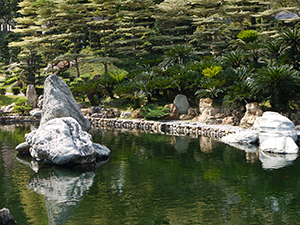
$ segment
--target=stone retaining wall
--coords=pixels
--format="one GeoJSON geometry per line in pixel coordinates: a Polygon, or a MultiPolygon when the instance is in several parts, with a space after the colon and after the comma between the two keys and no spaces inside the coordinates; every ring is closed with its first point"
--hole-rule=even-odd
{"type": "Polygon", "coordinates": [[[134,130],[139,130],[147,132],[157,133],[161,134],[184,135],[196,137],[203,135],[202,136],[219,138],[224,136],[230,133],[234,133],[238,130],[244,130],[244,129],[237,127],[226,125],[209,125],[201,123],[194,122],[172,121],[148,121],[144,120],[122,119],[117,119],[97,118],[87,117],[90,121],[92,126],[96,127],[105,128],[112,128],[134,130]]]}
{"type": "Polygon", "coordinates": [[[32,116],[28,116],[12,115],[4,115],[6,116],[1,116],[0,119],[0,123],[7,123],[24,122],[39,122],[40,120],[40,118],[32,116]]]}

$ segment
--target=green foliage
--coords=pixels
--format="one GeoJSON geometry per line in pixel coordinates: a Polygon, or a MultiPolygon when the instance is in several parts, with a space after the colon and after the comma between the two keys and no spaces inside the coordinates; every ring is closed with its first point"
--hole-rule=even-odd
{"type": "Polygon", "coordinates": [[[237,37],[243,41],[243,42],[248,43],[256,41],[259,35],[259,33],[255,30],[244,30],[240,32],[237,36],[237,37]]]}
{"type": "Polygon", "coordinates": [[[6,88],[2,87],[0,89],[0,95],[5,95],[6,93],[6,88]]]}
{"type": "Polygon", "coordinates": [[[26,95],[27,87],[28,86],[23,86],[25,87],[21,88],[20,92],[21,90],[21,94],[22,92],[25,96],[26,95]]]}
{"type": "Polygon", "coordinates": [[[19,80],[19,75],[12,75],[14,76],[10,76],[6,78],[3,82],[4,85],[9,85],[14,83],[19,80]]]}
{"type": "Polygon", "coordinates": [[[19,87],[12,87],[11,90],[14,95],[16,95],[20,94],[20,92],[21,88],[19,87]]]}
{"type": "Polygon", "coordinates": [[[144,118],[145,116],[145,119],[149,119],[156,120],[160,119],[170,114],[169,109],[165,108],[161,106],[156,106],[152,104],[149,105],[145,106],[144,105],[141,109],[142,113],[141,113],[144,118]]]}
{"type": "Polygon", "coordinates": [[[13,106],[16,112],[22,112],[20,113],[24,114],[26,113],[27,115],[32,108],[32,105],[26,105],[27,99],[19,99],[14,103],[17,105],[13,106]]]}
{"type": "Polygon", "coordinates": [[[35,86],[35,88],[37,96],[43,95],[44,91],[44,88],[41,86],[35,86]]]}
{"type": "Polygon", "coordinates": [[[214,77],[219,74],[222,70],[222,67],[220,66],[212,66],[209,68],[203,69],[202,71],[203,75],[210,78],[214,77]]]}
{"type": "Polygon", "coordinates": [[[125,79],[128,74],[128,72],[124,70],[112,70],[108,72],[109,76],[112,78],[112,82],[115,84],[119,84],[125,79]]]}
{"type": "Polygon", "coordinates": [[[299,93],[300,87],[300,77],[298,71],[294,70],[292,66],[284,65],[282,66],[270,66],[261,69],[256,72],[253,76],[253,81],[251,85],[253,92],[262,98],[259,100],[270,100],[270,103],[273,109],[279,111],[281,110],[288,111],[292,109],[290,106],[291,101],[299,102],[300,97],[299,93]]]}

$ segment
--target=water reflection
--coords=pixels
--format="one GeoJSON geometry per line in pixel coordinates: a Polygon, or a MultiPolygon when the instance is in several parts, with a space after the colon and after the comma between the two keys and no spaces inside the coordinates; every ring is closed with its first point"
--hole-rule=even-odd
{"type": "Polygon", "coordinates": [[[292,164],[294,160],[298,157],[298,154],[274,154],[266,152],[260,150],[259,153],[259,158],[262,163],[262,167],[265,169],[278,169],[292,164]]]}
{"type": "Polygon", "coordinates": [[[65,169],[57,169],[55,170],[48,169],[41,171],[28,181],[27,187],[37,193],[45,196],[45,200],[49,222],[50,225],[56,225],[63,224],[72,217],[74,213],[74,209],[78,207],[82,197],[86,192],[92,186],[95,175],[95,172],[78,173],[65,169]]]}

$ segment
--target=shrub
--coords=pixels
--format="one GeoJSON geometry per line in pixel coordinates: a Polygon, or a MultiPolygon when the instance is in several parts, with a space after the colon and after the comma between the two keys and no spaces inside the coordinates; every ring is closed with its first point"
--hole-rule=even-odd
{"type": "Polygon", "coordinates": [[[252,42],[256,41],[259,35],[259,33],[257,31],[253,30],[244,30],[242,31],[236,36],[240,39],[246,43],[252,42]]]}
{"type": "Polygon", "coordinates": [[[17,76],[12,76],[14,77],[10,77],[6,79],[3,83],[6,85],[9,85],[15,83],[17,80],[18,82],[19,77],[17,76]]]}
{"type": "Polygon", "coordinates": [[[6,88],[2,87],[0,89],[0,95],[5,95],[6,93],[6,88]]]}
{"type": "Polygon", "coordinates": [[[14,95],[18,95],[20,92],[20,87],[12,87],[11,90],[12,91],[14,95]]]}
{"type": "Polygon", "coordinates": [[[20,99],[16,101],[15,104],[17,105],[13,106],[16,112],[21,112],[23,115],[26,111],[27,115],[32,108],[32,105],[26,105],[26,103],[27,99],[20,99]]]}
{"type": "Polygon", "coordinates": [[[26,85],[25,87],[24,87],[20,90],[22,94],[23,93],[25,95],[26,95],[27,87],[26,85]]]}
{"type": "Polygon", "coordinates": [[[141,113],[145,118],[146,119],[153,119],[155,120],[160,119],[170,114],[169,109],[161,106],[155,106],[151,104],[152,105],[145,106],[141,108],[142,113],[141,113]]]}

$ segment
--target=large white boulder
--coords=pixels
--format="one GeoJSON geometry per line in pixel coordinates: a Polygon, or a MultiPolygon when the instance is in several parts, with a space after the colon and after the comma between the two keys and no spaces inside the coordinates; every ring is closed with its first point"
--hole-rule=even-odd
{"type": "Polygon", "coordinates": [[[30,150],[29,150],[32,157],[38,159],[44,159],[49,160],[55,164],[61,165],[66,164],[70,162],[79,163],[88,163],[95,162],[97,158],[104,158],[109,156],[110,150],[106,147],[99,144],[93,143],[91,135],[85,131],[82,130],[80,125],[74,118],[70,117],[65,117],[63,118],[57,118],[50,120],[44,124],[40,125],[38,129],[33,131],[30,133],[25,135],[26,142],[31,146],[30,150]]]}
{"type": "Polygon", "coordinates": [[[173,102],[176,106],[178,110],[179,114],[187,114],[190,107],[188,100],[186,96],[182,94],[180,94],[176,96],[173,102]]]}
{"type": "Polygon", "coordinates": [[[262,144],[266,139],[273,138],[286,137],[290,137],[295,141],[297,141],[297,133],[295,129],[295,127],[292,121],[276,112],[264,112],[260,120],[259,118],[258,120],[254,123],[259,122],[259,126],[255,125],[254,127],[258,127],[259,133],[259,142],[262,144]]]}
{"type": "Polygon", "coordinates": [[[88,131],[90,127],[89,121],[83,115],[79,107],[68,86],[63,80],[53,73],[52,75],[48,76],[44,84],[44,93],[43,104],[42,115],[40,124],[42,125],[55,118],[68,117],[73,117],[81,126],[82,130],[88,131]]]}

